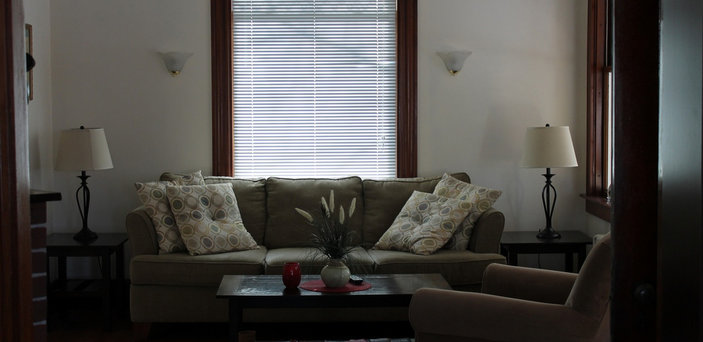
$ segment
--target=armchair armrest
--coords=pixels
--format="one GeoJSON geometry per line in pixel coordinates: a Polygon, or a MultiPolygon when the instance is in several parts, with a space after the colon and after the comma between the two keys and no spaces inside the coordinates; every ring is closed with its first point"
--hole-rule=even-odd
{"type": "Polygon", "coordinates": [[[504,229],[505,217],[503,213],[493,208],[490,208],[479,217],[473,229],[470,239],[468,249],[477,253],[500,253],[500,240],[504,229]]]}
{"type": "Polygon", "coordinates": [[[153,224],[144,207],[143,206],[135,209],[128,213],[126,219],[126,228],[132,249],[132,257],[147,254],[153,255],[158,254],[158,244],[155,230],[153,224]]]}
{"type": "Polygon", "coordinates": [[[585,316],[563,305],[536,302],[477,293],[434,289],[419,289],[412,298],[409,309],[409,317],[418,342],[445,341],[561,341],[565,342],[576,341],[589,341],[600,322],[585,316]]]}
{"type": "Polygon", "coordinates": [[[563,305],[566,301],[577,278],[578,274],[572,273],[497,264],[491,264],[485,269],[483,278],[482,289],[483,293],[501,296],[563,305]]]}

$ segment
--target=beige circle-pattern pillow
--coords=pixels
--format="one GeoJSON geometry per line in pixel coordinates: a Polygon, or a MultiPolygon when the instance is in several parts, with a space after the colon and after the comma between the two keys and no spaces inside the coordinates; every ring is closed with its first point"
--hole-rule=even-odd
{"type": "Polygon", "coordinates": [[[200,255],[254,249],[258,248],[257,243],[243,225],[241,215],[230,183],[195,186],[168,186],[166,192],[168,198],[175,217],[177,226],[186,248],[191,255],[200,255]]]}
{"type": "Polygon", "coordinates": [[[474,227],[479,217],[492,206],[502,193],[502,191],[483,187],[468,183],[463,182],[445,173],[433,192],[436,195],[452,198],[457,198],[463,201],[467,201],[472,204],[468,214],[454,234],[443,248],[453,250],[466,250],[474,227]]]}
{"type": "Polygon", "coordinates": [[[143,183],[137,182],[135,185],[138,197],[145,209],[153,224],[155,231],[160,253],[166,253],[181,252],[186,250],[185,246],[181,238],[172,212],[166,194],[166,187],[170,185],[195,185],[204,184],[204,180],[200,170],[191,174],[178,176],[174,176],[170,181],[152,182],[143,183]]]}
{"type": "Polygon", "coordinates": [[[375,245],[374,249],[409,251],[421,255],[430,255],[446,244],[467,214],[470,204],[457,199],[453,199],[433,194],[414,191],[392,224],[375,245]]]}

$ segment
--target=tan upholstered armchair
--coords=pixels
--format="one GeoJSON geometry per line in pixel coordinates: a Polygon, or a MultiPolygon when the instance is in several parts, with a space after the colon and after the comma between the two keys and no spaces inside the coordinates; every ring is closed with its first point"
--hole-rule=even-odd
{"type": "Polygon", "coordinates": [[[596,245],[588,256],[579,274],[561,272],[495,264],[489,265],[484,274],[482,293],[474,293],[432,289],[421,289],[413,296],[410,306],[410,320],[415,332],[417,342],[446,341],[519,341],[523,342],[536,341],[609,341],[611,249],[610,233],[596,245]]]}

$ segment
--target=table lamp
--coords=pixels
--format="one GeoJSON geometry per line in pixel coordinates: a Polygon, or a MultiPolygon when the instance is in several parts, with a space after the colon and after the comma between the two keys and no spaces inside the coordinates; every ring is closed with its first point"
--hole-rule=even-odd
{"type": "Polygon", "coordinates": [[[72,237],[79,242],[86,243],[97,239],[97,234],[91,231],[88,227],[88,218],[90,199],[90,192],[86,182],[89,177],[85,171],[109,169],[113,168],[112,161],[105,135],[103,128],[85,128],[82,126],[78,129],[71,129],[62,131],[60,139],[56,170],[81,171],[80,179],[81,183],[76,192],[76,200],[82,220],[82,229],[72,237]],[[82,206],[80,199],[82,194],[82,206]]]}
{"type": "Polygon", "coordinates": [[[557,197],[556,190],[552,184],[551,178],[555,175],[551,173],[551,168],[570,167],[574,167],[578,166],[568,125],[566,126],[552,127],[548,124],[544,127],[531,127],[527,128],[525,138],[524,151],[520,165],[521,167],[530,168],[546,168],[546,173],[542,175],[546,178],[546,183],[542,191],[542,201],[546,222],[546,227],[538,232],[537,238],[546,240],[560,238],[560,234],[553,229],[552,224],[552,218],[557,197]]]}

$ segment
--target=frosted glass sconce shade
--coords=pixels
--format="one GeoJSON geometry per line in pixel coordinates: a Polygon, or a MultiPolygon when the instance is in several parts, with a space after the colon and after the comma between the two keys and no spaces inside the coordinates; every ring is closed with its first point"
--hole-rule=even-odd
{"type": "Polygon", "coordinates": [[[436,52],[440,56],[451,75],[455,75],[462,69],[464,62],[468,56],[473,52],[470,51],[450,51],[446,52],[436,52]]]}
{"type": "Polygon", "coordinates": [[[183,68],[186,62],[194,53],[180,52],[168,52],[166,53],[159,53],[162,58],[167,69],[171,76],[175,76],[179,75],[183,68]]]}

